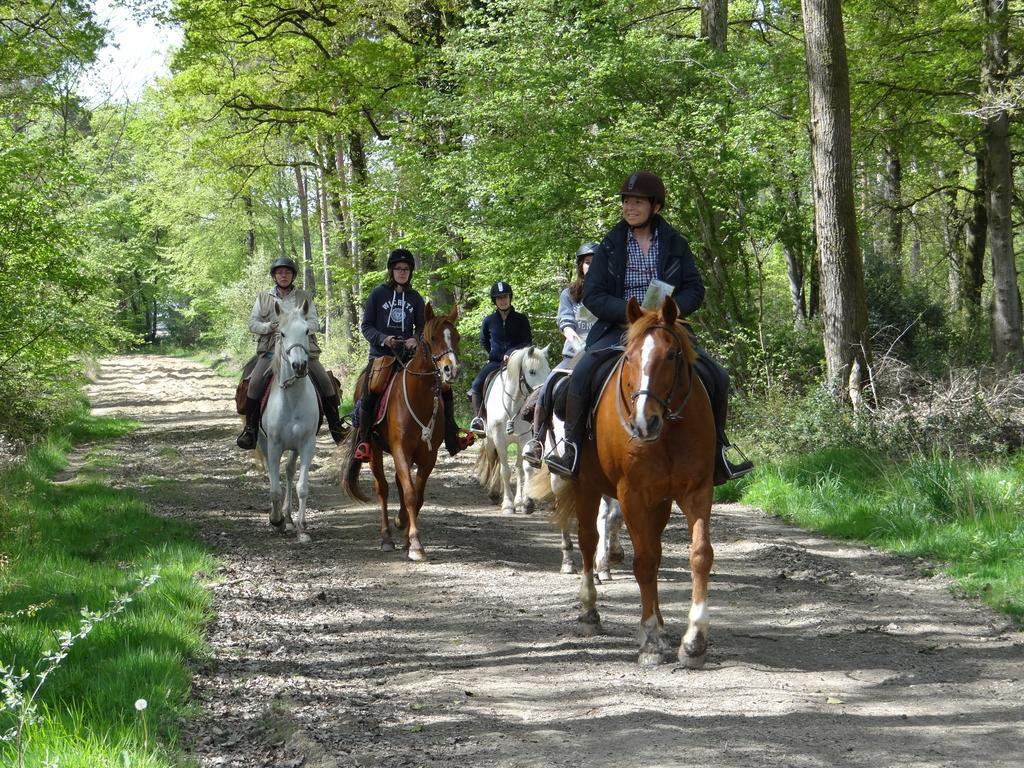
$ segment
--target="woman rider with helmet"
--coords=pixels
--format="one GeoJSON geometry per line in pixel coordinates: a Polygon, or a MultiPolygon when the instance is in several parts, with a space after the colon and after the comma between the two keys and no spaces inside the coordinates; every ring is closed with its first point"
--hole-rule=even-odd
{"type": "Polygon", "coordinates": [[[513,351],[533,344],[530,323],[527,317],[512,307],[513,292],[511,286],[502,280],[491,285],[490,296],[496,310],[483,319],[480,336],[481,344],[488,355],[488,361],[480,371],[472,383],[469,393],[474,411],[474,417],[470,425],[470,430],[482,436],[486,430],[482,415],[484,382],[491,373],[501,368],[513,351]]]}
{"type": "MultiPolygon", "coordinates": [[[[371,292],[364,307],[361,330],[370,345],[367,378],[374,359],[386,355],[396,356],[415,350],[425,322],[425,304],[423,298],[411,285],[411,278],[415,267],[413,254],[403,247],[391,251],[387,261],[388,279],[371,292]]],[[[370,456],[369,436],[375,419],[378,397],[369,391],[367,380],[359,406],[359,442],[354,453],[356,460],[368,460],[370,456]]],[[[452,457],[467,446],[467,442],[459,438],[451,390],[442,388],[445,418],[445,446],[452,457]]]]}
{"type": "Polygon", "coordinates": [[[313,295],[293,285],[298,270],[295,261],[283,256],[272,263],[269,273],[275,284],[272,288],[259,292],[249,318],[249,332],[259,336],[257,351],[258,361],[251,374],[247,391],[246,424],[236,443],[241,448],[250,450],[256,447],[262,398],[266,387],[268,370],[272,362],[274,341],[277,329],[277,316],[274,309],[276,301],[289,309],[301,306],[304,301],[308,301],[309,354],[308,371],[320,395],[332,438],[339,444],[348,433],[339,416],[339,398],[325,369],[319,360],[320,352],[315,335],[320,329],[313,295]]]}
{"type": "MultiPolygon", "coordinates": [[[[576,271],[575,280],[561,292],[556,321],[565,338],[562,360],[553,371],[571,370],[577,355],[585,348],[586,340],[594,317],[582,303],[584,279],[599,245],[593,241],[580,246],[576,253],[576,271]]],[[[534,410],[532,438],[525,447],[523,457],[532,467],[539,468],[542,462],[543,448],[546,433],[550,426],[550,403],[549,384],[555,377],[549,377],[538,394],[534,410]]]]}
{"type": "MultiPolygon", "coordinates": [[[[631,296],[642,302],[652,280],[656,279],[670,285],[681,317],[685,318],[702,305],[705,290],[687,240],[659,215],[667,197],[664,185],[658,175],[640,170],[626,178],[620,188],[622,220],[607,233],[595,255],[584,284],[583,303],[597,318],[587,338],[586,351],[570,376],[566,410],[566,436],[559,453],[558,446],[544,457],[549,469],[559,475],[572,478],[577,475],[580,444],[585,439],[587,416],[590,409],[590,384],[599,363],[608,356],[599,352],[619,343],[626,328],[626,303],[631,296]]],[[[717,433],[715,484],[747,474],[754,465],[743,457],[738,464],[728,460],[727,451],[731,446],[725,434],[729,377],[727,372],[696,343],[691,330],[691,338],[698,356],[695,367],[710,393],[717,433]]]]}

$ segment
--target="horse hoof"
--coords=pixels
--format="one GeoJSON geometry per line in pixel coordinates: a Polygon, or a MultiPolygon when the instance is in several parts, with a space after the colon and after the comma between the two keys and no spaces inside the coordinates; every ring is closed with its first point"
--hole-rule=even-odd
{"type": "Polygon", "coordinates": [[[585,613],[579,616],[577,622],[577,634],[582,637],[592,637],[602,633],[602,629],[599,615],[596,609],[592,608],[585,613]]]}
{"type": "Polygon", "coordinates": [[[501,511],[503,515],[508,516],[513,516],[517,511],[512,507],[502,507],[501,511]]]}
{"type": "Polygon", "coordinates": [[[410,548],[407,555],[409,560],[416,562],[425,562],[429,559],[422,549],[414,549],[410,548]]]}
{"type": "Polygon", "coordinates": [[[569,575],[576,574],[577,570],[572,562],[563,562],[560,571],[561,574],[569,575]]]}
{"type": "Polygon", "coordinates": [[[596,577],[599,583],[605,583],[609,582],[613,579],[609,570],[605,570],[597,572],[596,577]]]}
{"type": "Polygon", "coordinates": [[[275,523],[272,519],[270,522],[271,529],[276,533],[284,533],[286,529],[285,528],[285,522],[282,518],[282,520],[275,523]]]}
{"type": "Polygon", "coordinates": [[[681,647],[678,659],[683,666],[688,669],[701,669],[705,665],[706,657],[706,653],[703,653],[697,656],[689,656],[681,647]]]}
{"type": "Polygon", "coordinates": [[[529,499],[525,504],[523,510],[522,510],[524,514],[529,515],[534,513],[536,505],[534,499],[529,499]]]}
{"type": "Polygon", "coordinates": [[[311,542],[311,538],[309,534],[304,532],[298,532],[297,539],[298,543],[302,544],[306,544],[311,542]]]}
{"type": "Polygon", "coordinates": [[[394,551],[395,547],[393,542],[389,540],[382,540],[380,545],[382,551],[394,551]]]}
{"type": "MultiPolygon", "coordinates": [[[[704,633],[699,631],[694,634],[693,638],[688,640],[685,638],[680,648],[679,655],[680,661],[684,661],[684,656],[688,658],[695,658],[700,657],[702,660],[707,650],[707,641],[704,633]]],[[[703,660],[699,663],[703,665],[703,660]]]]}

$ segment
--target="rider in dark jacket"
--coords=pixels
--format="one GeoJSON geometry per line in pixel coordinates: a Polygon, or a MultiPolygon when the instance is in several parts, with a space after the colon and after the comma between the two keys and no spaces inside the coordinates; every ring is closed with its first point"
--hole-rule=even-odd
{"type": "Polygon", "coordinates": [[[533,342],[529,319],[512,307],[513,292],[511,286],[502,280],[491,285],[490,293],[491,299],[495,306],[495,311],[483,319],[480,336],[481,344],[488,354],[488,362],[480,371],[472,383],[469,393],[474,411],[474,417],[470,425],[470,430],[482,435],[485,428],[482,416],[484,382],[491,373],[500,369],[513,351],[530,346],[533,342]]]}
{"type": "MultiPolygon", "coordinates": [[[[549,470],[572,479],[578,472],[579,447],[585,436],[587,416],[590,409],[590,386],[598,365],[607,357],[596,353],[620,342],[626,327],[626,305],[631,296],[642,302],[651,282],[656,279],[670,286],[681,317],[686,317],[702,305],[705,290],[687,240],[658,214],[666,198],[664,183],[653,173],[642,171],[629,175],[621,187],[622,220],[609,231],[594,256],[584,284],[583,303],[597,318],[587,337],[586,350],[570,377],[566,409],[566,436],[560,453],[557,447],[545,457],[549,470]]],[[[698,358],[695,367],[711,395],[718,436],[716,456],[716,483],[747,474],[754,466],[744,458],[737,464],[728,460],[727,451],[731,446],[725,434],[729,374],[699,346],[690,332],[698,358]]]]}
{"type": "MultiPolygon", "coordinates": [[[[372,291],[364,307],[361,330],[370,345],[369,362],[371,366],[374,359],[386,355],[397,355],[414,351],[425,324],[425,304],[423,298],[410,284],[414,268],[414,256],[407,249],[397,248],[390,253],[387,263],[388,279],[372,291]]],[[[359,442],[353,454],[358,461],[370,459],[369,439],[379,398],[369,391],[369,365],[364,390],[359,402],[359,442]]],[[[445,446],[452,457],[467,446],[467,442],[459,438],[451,389],[442,389],[445,418],[445,446]]]]}

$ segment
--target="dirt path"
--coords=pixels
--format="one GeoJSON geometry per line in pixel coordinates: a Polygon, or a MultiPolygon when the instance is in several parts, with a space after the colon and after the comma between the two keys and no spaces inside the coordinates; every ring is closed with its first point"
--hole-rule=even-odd
{"type": "MultiPolygon", "coordinates": [[[[712,628],[707,667],[695,673],[674,665],[643,669],[636,664],[637,588],[628,569],[598,591],[606,635],[586,640],[574,635],[578,578],[560,575],[557,537],[542,515],[503,517],[471,479],[475,451],[438,461],[422,517],[429,564],[412,564],[377,549],[377,513],[341,497],[330,439],[320,437],[309,519],[314,543],[304,546],[272,533],[267,526],[265,481],[233,443],[239,424],[231,409],[232,385],[197,364],[170,358],[122,357],[105,360],[91,394],[96,413],[128,414],[144,426],[109,449],[116,456],[115,482],[143,492],[157,514],[189,519],[224,563],[213,587],[217,615],[208,632],[213,656],[195,670],[194,695],[199,713],[183,744],[202,766],[383,766],[538,766],[737,766],[1020,766],[1024,731],[1024,637],[1003,618],[972,602],[952,597],[943,578],[929,576],[925,565],[827,541],[740,506],[717,506],[712,529],[716,555],[711,584],[712,628]]],[[[668,528],[661,586],[667,624],[677,644],[689,603],[685,525],[678,515],[668,528]]]]}

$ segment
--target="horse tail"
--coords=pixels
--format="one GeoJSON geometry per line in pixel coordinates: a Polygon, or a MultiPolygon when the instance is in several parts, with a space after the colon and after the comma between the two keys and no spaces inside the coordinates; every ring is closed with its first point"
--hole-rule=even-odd
{"type": "Polygon", "coordinates": [[[486,440],[479,453],[475,468],[478,483],[491,495],[497,494],[501,489],[500,459],[497,450],[490,440],[486,440]]]}
{"type": "Polygon", "coordinates": [[[361,490],[359,486],[359,476],[363,462],[354,459],[355,448],[358,442],[358,430],[353,429],[340,448],[340,464],[342,468],[342,489],[349,497],[364,502],[371,501],[361,490]]]}
{"type": "Polygon", "coordinates": [[[551,519],[561,530],[566,531],[570,530],[577,513],[574,482],[558,477],[550,477],[550,483],[555,503],[551,519]]]}
{"type": "Polygon", "coordinates": [[[546,502],[552,500],[554,497],[551,481],[552,477],[546,465],[542,465],[539,469],[535,471],[529,479],[526,490],[527,496],[537,502],[546,502]]]}

